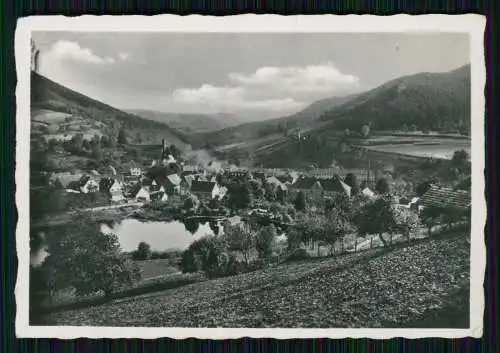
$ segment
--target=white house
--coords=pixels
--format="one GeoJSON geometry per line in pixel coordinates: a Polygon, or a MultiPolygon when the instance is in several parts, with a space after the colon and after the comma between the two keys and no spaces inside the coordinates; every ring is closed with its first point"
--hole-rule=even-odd
{"type": "Polygon", "coordinates": [[[365,188],[361,191],[362,195],[364,195],[366,197],[371,198],[375,197],[375,193],[367,187],[365,188]]]}
{"type": "Polygon", "coordinates": [[[153,201],[164,202],[168,200],[168,196],[163,185],[158,186],[153,180],[154,185],[152,184],[149,188],[150,200],[153,201]]]}
{"type": "Polygon", "coordinates": [[[131,167],[129,171],[130,175],[134,177],[138,177],[142,175],[142,173],[141,168],[137,167],[131,167]]]}
{"type": "Polygon", "coordinates": [[[99,187],[102,192],[107,192],[111,199],[111,201],[118,202],[119,202],[124,200],[123,189],[123,185],[117,180],[113,178],[102,178],[99,184],[99,187]]]}
{"type": "Polygon", "coordinates": [[[194,180],[191,185],[190,192],[196,196],[200,199],[220,199],[224,197],[227,192],[227,188],[221,187],[215,182],[207,181],[194,180]]]}
{"type": "Polygon", "coordinates": [[[150,195],[150,193],[147,187],[142,186],[138,186],[135,190],[132,191],[132,195],[134,199],[138,202],[148,202],[151,200],[150,195]]]}

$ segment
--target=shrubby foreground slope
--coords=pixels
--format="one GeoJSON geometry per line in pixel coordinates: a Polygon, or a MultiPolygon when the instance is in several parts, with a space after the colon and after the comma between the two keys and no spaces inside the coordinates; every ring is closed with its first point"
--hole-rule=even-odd
{"type": "Polygon", "coordinates": [[[304,327],[319,328],[352,327],[413,327],[433,325],[443,327],[468,327],[469,302],[468,295],[470,246],[462,236],[442,237],[407,245],[397,246],[389,250],[375,249],[359,253],[318,260],[283,264],[277,267],[245,274],[198,283],[162,292],[118,300],[91,308],[55,313],[47,317],[47,324],[63,325],[111,326],[214,327],[304,327]]]}

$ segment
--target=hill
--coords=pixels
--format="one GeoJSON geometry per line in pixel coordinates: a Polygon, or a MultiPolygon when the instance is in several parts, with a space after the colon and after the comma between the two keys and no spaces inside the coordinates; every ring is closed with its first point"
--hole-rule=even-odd
{"type": "Polygon", "coordinates": [[[470,128],[470,111],[471,107],[470,88],[470,65],[465,65],[459,69],[444,73],[422,73],[393,80],[383,85],[358,96],[346,103],[329,110],[320,117],[318,121],[329,122],[328,128],[338,130],[346,128],[360,132],[363,125],[370,125],[371,130],[396,130],[412,128],[418,130],[429,130],[441,132],[458,131],[467,132],[470,128]]]}
{"type": "Polygon", "coordinates": [[[147,119],[156,121],[167,124],[171,127],[187,133],[212,131],[216,130],[220,130],[231,125],[231,116],[225,116],[202,114],[195,114],[173,113],[162,112],[147,110],[136,109],[134,110],[129,110],[126,112],[140,116],[147,119]]]}
{"type": "Polygon", "coordinates": [[[287,263],[264,270],[187,285],[174,289],[135,297],[131,299],[119,299],[106,304],[83,309],[55,313],[45,318],[50,325],[118,326],[204,327],[260,327],[363,328],[400,327],[469,328],[469,293],[470,269],[469,258],[470,246],[461,234],[451,234],[446,236],[394,247],[388,250],[374,249],[362,252],[315,260],[287,263]]]}
{"type": "Polygon", "coordinates": [[[170,144],[174,144],[182,148],[188,141],[182,133],[165,124],[149,120],[130,113],[125,112],[69,89],[39,74],[32,72],[31,77],[31,117],[35,131],[47,135],[52,134],[51,138],[69,138],[73,135],[79,133],[95,135],[102,135],[117,136],[119,129],[123,126],[130,143],[161,143],[163,138],[170,144]]]}
{"type": "Polygon", "coordinates": [[[364,93],[342,97],[334,97],[315,102],[303,110],[293,115],[265,121],[247,123],[224,129],[215,133],[202,134],[198,136],[197,141],[207,141],[215,145],[224,145],[256,139],[275,134],[282,134],[286,131],[297,127],[301,129],[322,131],[320,133],[339,131],[346,129],[361,132],[362,125],[370,125],[372,131],[409,129],[426,130],[441,132],[458,131],[465,133],[470,130],[470,65],[466,65],[458,69],[443,73],[421,73],[396,79],[364,93]]]}
{"type": "Polygon", "coordinates": [[[222,145],[262,138],[267,137],[273,134],[283,134],[287,131],[298,127],[303,128],[313,125],[313,122],[319,118],[324,112],[335,107],[343,104],[353,99],[357,95],[351,95],[347,96],[333,97],[314,102],[304,109],[292,115],[283,117],[260,121],[253,121],[226,128],[219,131],[200,134],[193,136],[193,144],[201,146],[207,143],[215,145],[222,145]]]}

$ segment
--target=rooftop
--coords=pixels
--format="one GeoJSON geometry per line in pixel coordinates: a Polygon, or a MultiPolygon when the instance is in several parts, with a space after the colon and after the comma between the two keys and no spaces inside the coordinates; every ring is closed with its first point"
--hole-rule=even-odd
{"type": "Polygon", "coordinates": [[[207,181],[194,180],[191,185],[191,192],[212,192],[216,184],[215,182],[207,181]]]}
{"type": "Polygon", "coordinates": [[[429,189],[420,199],[418,203],[425,207],[455,207],[463,209],[468,208],[471,204],[471,197],[470,192],[463,190],[454,190],[450,188],[440,187],[432,185],[429,189]]]}

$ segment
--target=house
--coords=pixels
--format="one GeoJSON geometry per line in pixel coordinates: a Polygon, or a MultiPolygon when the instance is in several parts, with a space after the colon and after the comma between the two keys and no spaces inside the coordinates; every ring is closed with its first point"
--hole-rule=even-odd
{"type": "Polygon", "coordinates": [[[265,173],[263,172],[253,172],[252,174],[252,178],[256,180],[259,180],[264,181],[265,179],[265,173]]]}
{"type": "Polygon", "coordinates": [[[426,207],[446,207],[455,208],[461,210],[467,210],[471,205],[471,195],[469,191],[463,190],[454,190],[450,188],[435,186],[437,185],[431,185],[427,192],[421,196],[419,200],[415,202],[413,208],[419,212],[426,207]]]}
{"type": "Polygon", "coordinates": [[[180,187],[181,185],[181,190],[189,190],[191,187],[192,183],[196,178],[197,177],[193,174],[190,174],[183,176],[181,182],[180,187]]]}
{"type": "Polygon", "coordinates": [[[299,178],[299,174],[297,172],[293,171],[289,173],[288,172],[289,177],[293,180],[291,180],[291,184],[294,184],[299,178]]]}
{"type": "Polygon", "coordinates": [[[81,192],[85,194],[99,191],[99,183],[89,175],[83,175],[77,183],[72,185],[74,189],[75,187],[79,189],[76,190],[81,192]]]}
{"type": "Polygon", "coordinates": [[[267,184],[271,185],[277,189],[279,189],[284,192],[288,191],[288,187],[275,176],[270,176],[272,177],[267,178],[266,181],[267,184]]]}
{"type": "Polygon", "coordinates": [[[107,178],[102,178],[99,183],[99,190],[106,193],[110,196],[111,200],[115,202],[119,202],[124,200],[123,189],[123,185],[117,180],[113,178],[111,178],[105,177],[107,178]]]}
{"type": "Polygon", "coordinates": [[[403,197],[398,200],[397,207],[405,208],[410,209],[414,209],[415,207],[414,205],[418,202],[419,198],[417,197],[409,198],[403,197]]]}
{"type": "Polygon", "coordinates": [[[249,173],[247,170],[239,169],[233,169],[225,172],[225,173],[229,178],[238,179],[242,180],[247,179],[250,177],[249,173]]]}
{"type": "Polygon", "coordinates": [[[135,177],[140,177],[142,175],[142,171],[140,167],[131,167],[129,170],[129,172],[130,176],[135,177]]]}
{"type": "Polygon", "coordinates": [[[163,185],[165,189],[167,194],[171,195],[175,194],[179,194],[181,186],[180,185],[182,181],[179,175],[175,174],[169,174],[171,175],[167,175],[167,176],[163,182],[163,185]]]}
{"type": "Polygon", "coordinates": [[[149,186],[149,191],[150,199],[151,201],[164,202],[168,200],[168,196],[163,185],[158,185],[154,182],[153,181],[154,185],[149,186]]]}
{"type": "Polygon", "coordinates": [[[198,198],[198,199],[203,200],[220,199],[224,197],[228,189],[224,187],[221,188],[216,182],[193,180],[191,187],[190,192],[198,198]]]}
{"type": "Polygon", "coordinates": [[[337,194],[344,194],[349,197],[351,196],[351,187],[342,181],[337,176],[332,178],[326,179],[320,181],[323,191],[323,196],[327,197],[331,197],[337,194]]]}
{"type": "Polygon", "coordinates": [[[278,175],[274,177],[283,184],[286,185],[291,185],[293,182],[294,181],[292,176],[288,175],[278,175]]]}
{"type": "Polygon", "coordinates": [[[366,187],[361,190],[361,194],[366,197],[371,199],[375,197],[375,194],[370,188],[366,187]]]}
{"type": "Polygon", "coordinates": [[[310,177],[302,177],[297,180],[292,186],[293,191],[297,192],[302,192],[309,198],[315,199],[322,196],[323,189],[321,184],[316,178],[310,177]]]}
{"type": "Polygon", "coordinates": [[[132,188],[129,196],[135,199],[135,201],[140,202],[148,202],[151,200],[150,196],[149,187],[146,187],[139,184],[135,184],[132,188]]]}

